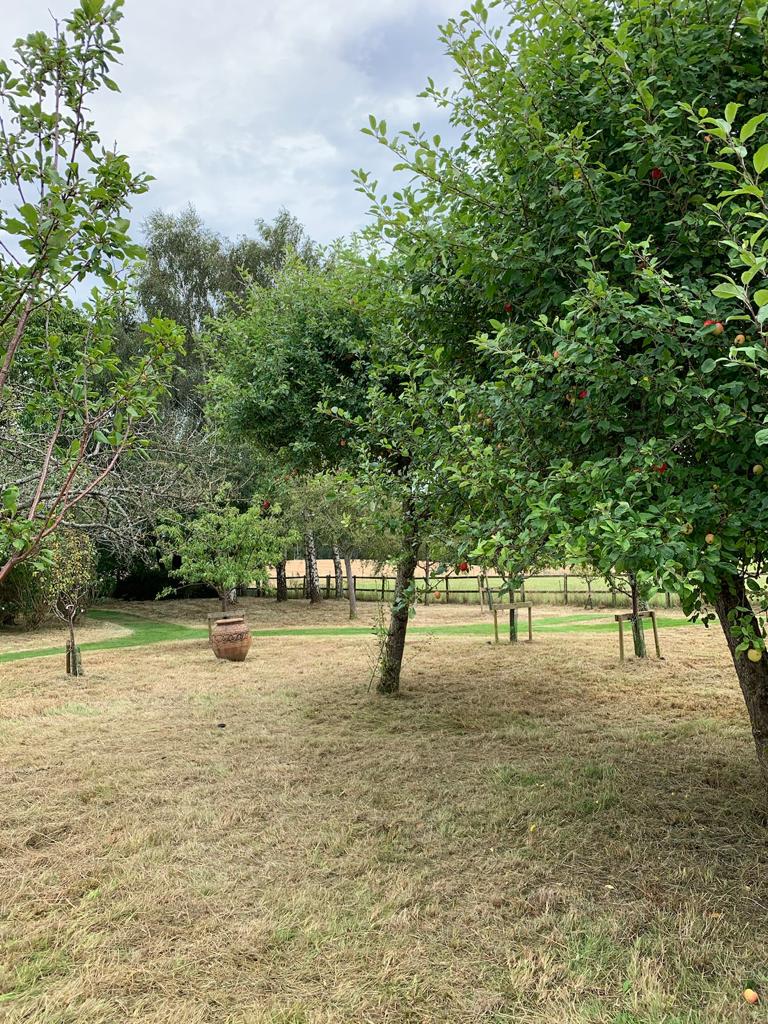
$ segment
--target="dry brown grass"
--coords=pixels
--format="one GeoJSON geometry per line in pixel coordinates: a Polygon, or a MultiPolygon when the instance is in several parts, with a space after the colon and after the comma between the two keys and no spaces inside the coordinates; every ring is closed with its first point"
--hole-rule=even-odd
{"type": "Polygon", "coordinates": [[[664,631],[667,661],[617,666],[613,636],[550,634],[531,645],[494,647],[475,637],[419,637],[408,648],[404,698],[386,701],[366,692],[368,638],[260,638],[245,665],[218,664],[202,642],[88,654],[86,679],[67,681],[51,660],[0,665],[3,808],[0,834],[3,967],[0,976],[0,1019],[9,1024],[283,1024],[474,1022],[529,1024],[714,1024],[766,1019],[763,1007],[746,1007],[739,995],[746,982],[767,988],[766,813],[740,697],[719,634],[691,628],[664,631]]]}

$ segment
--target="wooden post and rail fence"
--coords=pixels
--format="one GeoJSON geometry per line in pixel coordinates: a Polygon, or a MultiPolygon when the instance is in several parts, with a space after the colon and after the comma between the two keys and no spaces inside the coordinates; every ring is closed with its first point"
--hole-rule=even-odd
{"type": "MultiPolygon", "coordinates": [[[[585,608],[600,607],[629,607],[631,603],[629,596],[605,580],[564,572],[533,574],[525,577],[513,593],[504,591],[504,579],[496,576],[454,574],[431,578],[428,593],[423,575],[417,578],[416,583],[419,603],[433,602],[441,604],[477,604],[484,607],[484,589],[489,588],[493,594],[504,594],[505,600],[519,603],[550,604],[585,608]]],[[[357,601],[386,601],[393,596],[396,577],[392,575],[353,575],[353,583],[357,601]]],[[[289,599],[305,598],[305,575],[294,575],[286,579],[289,599]]],[[[265,585],[245,588],[244,593],[250,596],[271,596],[276,590],[276,580],[273,576],[265,585]]],[[[677,599],[667,592],[658,592],[650,602],[652,608],[670,608],[678,605],[677,599]]],[[[327,599],[335,597],[335,577],[328,573],[321,581],[321,589],[327,599]]],[[[342,596],[347,597],[348,585],[345,579],[342,596]]]]}

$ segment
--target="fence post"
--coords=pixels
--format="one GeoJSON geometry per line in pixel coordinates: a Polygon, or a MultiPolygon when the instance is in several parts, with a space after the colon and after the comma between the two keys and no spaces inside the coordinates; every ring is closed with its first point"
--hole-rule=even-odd
{"type": "Polygon", "coordinates": [[[331,577],[329,573],[326,577],[326,599],[330,599],[331,583],[331,577]]]}
{"type": "Polygon", "coordinates": [[[355,598],[357,595],[357,579],[356,575],[352,575],[352,588],[354,592],[355,598]]]}
{"type": "Polygon", "coordinates": [[[383,574],[381,580],[381,601],[384,602],[385,598],[386,578],[383,574]]]}
{"type": "Polygon", "coordinates": [[[446,604],[448,604],[450,599],[449,584],[449,578],[447,575],[445,578],[445,588],[446,600],[446,604]]]}
{"type": "Polygon", "coordinates": [[[666,606],[668,609],[672,607],[671,600],[671,593],[667,591],[666,593],[665,591],[666,602],[666,606]]]}
{"type": "Polygon", "coordinates": [[[616,589],[613,584],[611,588],[612,598],[612,606],[615,607],[617,606],[617,593],[616,589]]]}
{"type": "Polygon", "coordinates": [[[525,591],[525,579],[522,577],[521,582],[520,593],[522,602],[525,602],[526,598],[525,591]]]}
{"type": "Polygon", "coordinates": [[[564,604],[568,606],[568,575],[566,572],[563,577],[563,584],[564,604]]]}

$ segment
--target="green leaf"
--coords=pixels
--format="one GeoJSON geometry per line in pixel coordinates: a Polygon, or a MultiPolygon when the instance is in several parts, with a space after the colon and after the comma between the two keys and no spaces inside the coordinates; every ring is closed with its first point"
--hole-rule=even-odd
{"type": "Polygon", "coordinates": [[[2,497],[3,505],[9,512],[13,513],[17,510],[19,491],[18,487],[11,487],[3,492],[2,497]]]}
{"type": "Polygon", "coordinates": [[[711,161],[708,165],[714,168],[737,174],[740,173],[738,168],[733,164],[720,161],[711,161]]]}
{"type": "Polygon", "coordinates": [[[718,297],[723,298],[746,298],[745,293],[743,289],[731,282],[724,282],[713,288],[713,294],[718,297]]]}
{"type": "Polygon", "coordinates": [[[655,104],[655,100],[647,86],[643,83],[638,83],[637,90],[641,98],[646,109],[650,111],[655,104]]]}
{"type": "Polygon", "coordinates": [[[732,102],[726,105],[725,112],[725,118],[729,125],[732,124],[736,117],[738,110],[742,105],[738,103],[732,102]]]}
{"type": "Polygon", "coordinates": [[[760,307],[768,305],[768,289],[757,289],[754,294],[754,300],[760,307]]]}
{"type": "Polygon", "coordinates": [[[744,142],[753,136],[758,126],[764,121],[768,114],[762,113],[750,118],[743,126],[740,132],[739,137],[741,142],[744,142]]]}
{"type": "Polygon", "coordinates": [[[716,363],[714,359],[708,357],[704,362],[701,367],[701,371],[705,374],[709,374],[715,369],[716,363]]]}
{"type": "Polygon", "coordinates": [[[96,17],[102,11],[104,0],[81,0],[81,8],[86,15],[90,18],[96,17]]]}
{"type": "Polygon", "coordinates": [[[755,441],[758,446],[768,445],[768,428],[764,428],[756,432],[755,437],[755,441]]]}
{"type": "Polygon", "coordinates": [[[768,144],[765,144],[757,150],[753,156],[753,164],[757,173],[760,174],[768,167],[768,144]]]}

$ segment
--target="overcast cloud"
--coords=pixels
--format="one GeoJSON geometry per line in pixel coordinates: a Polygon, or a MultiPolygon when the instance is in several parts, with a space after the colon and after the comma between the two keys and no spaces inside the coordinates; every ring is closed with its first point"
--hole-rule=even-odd
{"type": "MultiPolygon", "coordinates": [[[[311,236],[326,243],[363,225],[366,213],[365,199],[353,190],[350,168],[364,166],[386,181],[392,158],[369,137],[359,134],[371,112],[387,119],[391,126],[408,126],[417,119],[445,131],[431,105],[415,98],[429,76],[446,83],[451,69],[437,39],[437,25],[459,10],[461,0],[275,0],[126,0],[122,32],[125,57],[115,74],[122,92],[100,95],[94,109],[104,141],[115,140],[137,168],[156,176],[150,194],[137,202],[132,220],[139,223],[152,208],[178,209],[191,201],[211,227],[230,235],[249,232],[256,217],[270,219],[284,205],[305,224],[311,236]]],[[[0,0],[0,53],[6,58],[17,36],[52,25],[49,11],[63,18],[76,0],[0,0]]]]}

